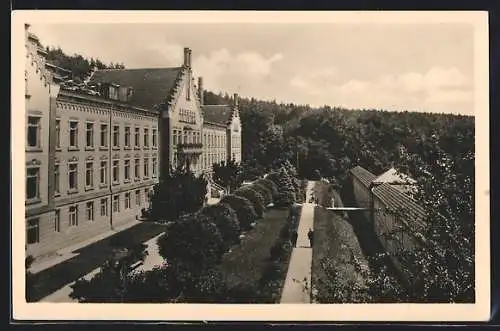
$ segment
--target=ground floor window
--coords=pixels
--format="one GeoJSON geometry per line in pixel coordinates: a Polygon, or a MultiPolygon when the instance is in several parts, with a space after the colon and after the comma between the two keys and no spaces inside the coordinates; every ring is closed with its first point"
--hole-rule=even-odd
{"type": "Polygon", "coordinates": [[[30,244],[34,244],[39,242],[40,229],[39,228],[39,218],[32,218],[34,219],[29,219],[27,225],[27,243],[30,244]]]}
{"type": "Polygon", "coordinates": [[[101,206],[100,208],[101,212],[101,216],[107,216],[108,214],[108,200],[107,198],[103,198],[102,200],[101,198],[101,206]]]}
{"type": "Polygon", "coordinates": [[[78,226],[78,207],[76,206],[73,206],[69,207],[69,225],[75,227],[73,226],[78,226]]]}

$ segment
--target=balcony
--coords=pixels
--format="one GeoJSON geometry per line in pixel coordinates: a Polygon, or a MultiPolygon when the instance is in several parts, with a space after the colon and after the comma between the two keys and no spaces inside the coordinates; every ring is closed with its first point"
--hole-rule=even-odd
{"type": "Polygon", "coordinates": [[[202,143],[180,143],[178,144],[177,145],[177,149],[179,153],[190,154],[200,154],[202,153],[203,145],[202,143]]]}

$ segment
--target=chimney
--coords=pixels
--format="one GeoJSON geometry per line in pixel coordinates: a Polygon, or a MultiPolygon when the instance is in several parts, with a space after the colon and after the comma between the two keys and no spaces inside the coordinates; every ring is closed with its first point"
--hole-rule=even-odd
{"type": "Polygon", "coordinates": [[[237,107],[238,107],[238,100],[239,96],[238,98],[238,93],[234,93],[234,106],[237,107]]]}
{"type": "Polygon", "coordinates": [[[185,47],[184,50],[184,66],[188,68],[191,68],[191,49],[187,47],[185,47]]]}
{"type": "Polygon", "coordinates": [[[190,52],[189,48],[185,47],[184,50],[184,66],[189,68],[190,66],[190,52]]]}
{"type": "Polygon", "coordinates": [[[203,79],[204,78],[200,77],[198,79],[198,89],[200,104],[203,105],[204,103],[204,96],[203,83],[203,79]]]}

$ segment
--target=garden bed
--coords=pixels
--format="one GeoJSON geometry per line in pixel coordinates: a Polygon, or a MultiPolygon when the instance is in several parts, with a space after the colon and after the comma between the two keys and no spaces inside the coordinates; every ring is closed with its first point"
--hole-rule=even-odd
{"type": "Polygon", "coordinates": [[[279,296],[286,276],[291,250],[284,253],[284,257],[279,261],[273,261],[270,251],[280,237],[280,233],[288,220],[289,213],[289,209],[270,209],[264,213],[263,219],[259,220],[254,229],[247,232],[239,245],[233,247],[231,251],[224,256],[221,263],[218,267],[223,276],[228,289],[227,302],[252,303],[274,303],[279,296]],[[271,287],[267,279],[271,278],[276,280],[271,287]]]}
{"type": "Polygon", "coordinates": [[[314,300],[319,303],[352,303],[365,301],[368,264],[362,252],[356,235],[348,221],[342,216],[320,207],[315,207],[314,225],[315,241],[313,249],[312,274],[312,283],[314,300]]]}

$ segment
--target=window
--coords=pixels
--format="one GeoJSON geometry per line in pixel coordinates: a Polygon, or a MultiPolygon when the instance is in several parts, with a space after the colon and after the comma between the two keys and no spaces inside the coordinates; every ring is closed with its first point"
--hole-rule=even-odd
{"type": "Polygon", "coordinates": [[[85,183],[86,187],[92,187],[93,185],[93,162],[87,162],[86,165],[86,178],[85,183]]]}
{"type": "Polygon", "coordinates": [[[149,160],[148,158],[144,158],[144,177],[149,177],[149,160]]]}
{"type": "Polygon", "coordinates": [[[94,219],[94,205],[93,201],[91,201],[86,203],[86,215],[87,221],[93,221],[94,219]]]}
{"type": "Polygon", "coordinates": [[[56,140],[55,145],[56,143],[56,148],[61,148],[60,143],[60,122],[61,122],[58,118],[56,121],[55,128],[55,132],[56,140]]]}
{"type": "Polygon", "coordinates": [[[177,145],[177,130],[173,130],[173,145],[177,145]]]}
{"type": "Polygon", "coordinates": [[[113,212],[118,212],[120,211],[119,200],[119,195],[115,195],[114,197],[113,195],[113,212]]]}
{"type": "Polygon", "coordinates": [[[152,172],[153,176],[156,176],[157,160],[158,159],[154,158],[152,160],[152,172]]]}
{"type": "Polygon", "coordinates": [[[33,244],[38,243],[40,238],[39,237],[40,232],[39,227],[39,218],[35,218],[33,219],[29,219],[27,223],[27,243],[29,244],[33,244]]]}
{"type": "Polygon", "coordinates": [[[60,168],[59,164],[56,164],[54,168],[54,193],[57,194],[55,195],[60,194],[60,168]]]}
{"type": "Polygon", "coordinates": [[[77,148],[78,146],[78,122],[73,120],[69,122],[69,126],[70,142],[70,147],[77,148]]]}
{"type": "Polygon", "coordinates": [[[120,126],[116,125],[114,126],[113,127],[113,146],[115,147],[119,147],[119,127],[120,126]]]}
{"type": "Polygon", "coordinates": [[[139,147],[140,145],[140,128],[135,128],[135,147],[139,147]]]}
{"type": "Polygon", "coordinates": [[[103,147],[107,147],[108,145],[108,125],[106,124],[101,124],[100,139],[100,146],[103,147]]]}
{"type": "Polygon", "coordinates": [[[77,188],[78,182],[77,177],[78,179],[78,173],[77,164],[75,163],[70,163],[68,166],[69,187],[70,190],[76,190],[77,188]]]}
{"type": "Polygon", "coordinates": [[[103,216],[107,216],[108,214],[108,199],[106,198],[104,198],[100,200],[100,215],[103,216]]]}
{"type": "Polygon", "coordinates": [[[140,205],[141,203],[141,201],[140,190],[137,190],[135,191],[136,205],[140,205]]]}
{"type": "Polygon", "coordinates": [[[76,206],[72,206],[70,207],[69,208],[69,226],[72,227],[78,226],[78,207],[76,206]]]}
{"type": "Polygon", "coordinates": [[[100,164],[100,183],[102,184],[106,184],[107,182],[107,161],[101,161],[100,164]]]}
{"type": "Polygon", "coordinates": [[[146,127],[144,130],[144,147],[149,147],[149,131],[146,127]]]}
{"type": "Polygon", "coordinates": [[[54,219],[54,231],[56,232],[60,232],[60,210],[58,209],[55,210],[54,219]]]}
{"type": "Polygon", "coordinates": [[[26,197],[28,200],[33,199],[39,198],[40,186],[40,169],[37,167],[27,168],[26,194],[26,197]]]}
{"type": "Polygon", "coordinates": [[[134,161],[134,175],[136,179],[140,178],[140,162],[139,158],[136,158],[134,161]]]}
{"type": "Polygon", "coordinates": [[[125,147],[130,147],[130,127],[125,127],[125,147]]]}
{"type": "Polygon", "coordinates": [[[128,191],[126,194],[125,192],[125,197],[124,208],[127,209],[131,208],[131,199],[130,194],[128,191]]]}
{"type": "Polygon", "coordinates": [[[114,160],[113,163],[113,167],[112,171],[113,177],[113,182],[119,182],[119,160],[114,160]]]}
{"type": "Polygon", "coordinates": [[[130,180],[130,159],[129,161],[128,159],[124,161],[124,179],[126,180],[130,180]]]}
{"type": "Polygon", "coordinates": [[[40,117],[34,116],[29,116],[28,119],[27,141],[29,147],[39,147],[41,146],[40,141],[41,136],[40,129],[41,129],[40,124],[40,117]]]}
{"type": "Polygon", "coordinates": [[[87,122],[86,125],[86,147],[90,147],[90,148],[94,147],[94,123],[90,122],[87,122]]]}
{"type": "Polygon", "coordinates": [[[149,189],[145,189],[144,192],[144,194],[146,202],[150,201],[149,200],[149,189]]]}
{"type": "Polygon", "coordinates": [[[153,147],[157,147],[157,131],[158,130],[154,129],[152,131],[152,143],[153,147]]]}

